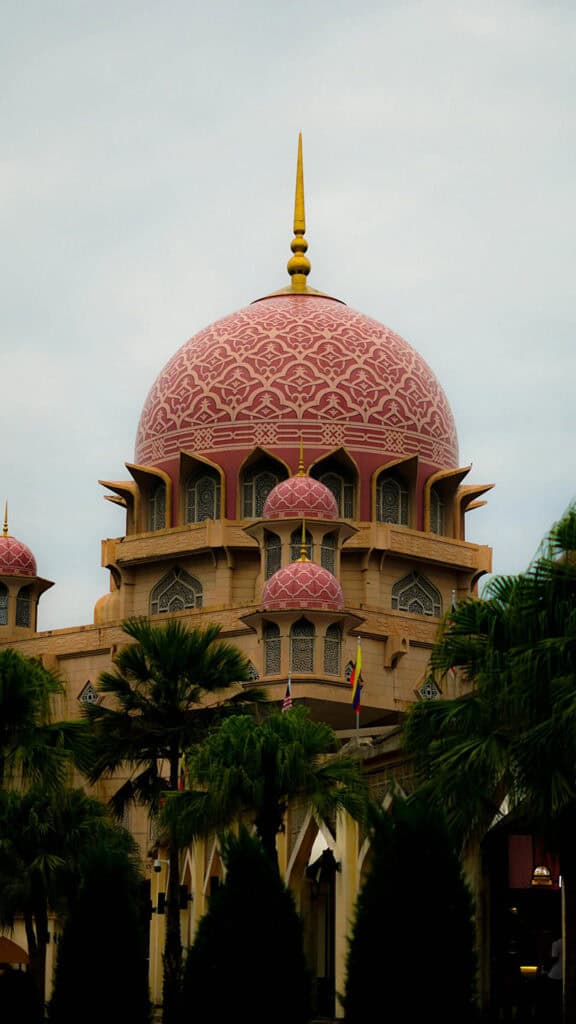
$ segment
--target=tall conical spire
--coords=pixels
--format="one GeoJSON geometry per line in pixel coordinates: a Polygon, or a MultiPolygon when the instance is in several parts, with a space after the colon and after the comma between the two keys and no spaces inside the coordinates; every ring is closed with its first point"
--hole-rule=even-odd
{"type": "Polygon", "coordinates": [[[293,228],[295,236],[291,243],[293,255],[289,260],[287,266],[288,272],[291,278],[291,287],[293,292],[307,292],[306,280],[311,268],[310,260],[304,255],[308,247],[308,243],[304,237],[305,225],[304,185],[303,172],[302,147],[302,132],[299,132],[294,215],[294,223],[293,228]]]}
{"type": "Polygon", "coordinates": [[[8,529],[8,502],[6,499],[5,505],[4,516],[4,520],[2,534],[4,536],[9,536],[8,529]]]}

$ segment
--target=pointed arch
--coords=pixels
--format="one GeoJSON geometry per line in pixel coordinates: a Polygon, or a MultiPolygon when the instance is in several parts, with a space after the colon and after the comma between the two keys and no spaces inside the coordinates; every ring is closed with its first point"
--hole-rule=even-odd
{"type": "Polygon", "coordinates": [[[395,583],[392,588],[392,609],[422,615],[438,617],[442,615],[442,599],[439,591],[429,580],[415,571],[395,583]]]}
{"type": "Polygon", "coordinates": [[[265,580],[269,579],[273,574],[281,568],[281,562],[282,546],[280,537],[275,533],[266,531],[264,538],[265,573],[265,580]]]}
{"type": "Polygon", "coordinates": [[[338,505],[340,517],[344,519],[357,519],[357,510],[359,506],[359,498],[360,478],[357,465],[355,461],[344,448],[339,448],[313,462],[309,471],[311,476],[327,486],[334,496],[338,505]]]}
{"type": "Polygon", "coordinates": [[[290,476],[289,468],[283,460],[261,448],[256,448],[243,462],[239,471],[239,518],[246,519],[257,519],[262,517],[264,505],[268,495],[275,485],[290,476]]]}
{"type": "Polygon", "coordinates": [[[275,623],[271,622],[266,622],[263,630],[264,652],[264,675],[279,675],[281,671],[281,638],[279,626],[275,623]]]}
{"type": "Polygon", "coordinates": [[[4,583],[0,583],[0,626],[4,626],[8,624],[8,588],[4,583]]]}
{"type": "Polygon", "coordinates": [[[172,613],[188,609],[202,608],[203,599],[202,586],[198,580],[179,567],[175,567],[160,580],[153,589],[150,596],[150,615],[172,613]]]}
{"type": "Polygon", "coordinates": [[[340,624],[332,624],[327,627],[324,639],[324,674],[329,675],[340,676],[341,655],[342,645],[342,630],[340,624]]]}
{"type": "Polygon", "coordinates": [[[16,602],[16,626],[26,627],[30,627],[31,623],[32,595],[32,589],[29,584],[20,588],[17,595],[16,602]]]}

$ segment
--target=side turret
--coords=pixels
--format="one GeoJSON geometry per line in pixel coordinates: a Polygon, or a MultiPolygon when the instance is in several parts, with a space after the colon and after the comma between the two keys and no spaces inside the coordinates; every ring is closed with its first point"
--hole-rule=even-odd
{"type": "Polygon", "coordinates": [[[36,560],[32,552],[25,544],[8,533],[8,513],[6,504],[2,533],[0,537],[0,643],[30,636],[37,631],[37,610],[39,597],[54,584],[38,576],[36,560]]]}

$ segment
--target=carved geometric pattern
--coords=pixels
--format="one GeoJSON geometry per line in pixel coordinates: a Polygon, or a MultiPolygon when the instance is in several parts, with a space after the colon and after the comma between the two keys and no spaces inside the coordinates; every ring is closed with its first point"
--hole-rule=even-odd
{"type": "Polygon", "coordinates": [[[16,626],[29,627],[31,616],[31,591],[30,586],[25,586],[20,588],[16,600],[16,626]]]}
{"type": "Polygon", "coordinates": [[[277,572],[281,566],[281,541],[278,535],[271,533],[266,533],[264,546],[265,550],[265,579],[267,580],[277,572]]]}
{"type": "Polygon", "coordinates": [[[250,660],[248,667],[248,681],[255,681],[259,680],[260,676],[256,668],[250,660]]]}
{"type": "Polygon", "coordinates": [[[340,676],[340,663],[342,636],[342,632],[340,626],[336,624],[332,624],[327,628],[324,641],[324,673],[337,676],[340,676]]]}
{"type": "Polygon", "coordinates": [[[336,551],[337,545],[336,536],[333,534],[325,534],[322,540],[321,551],[321,566],[333,574],[335,574],[336,568],[336,551]]]}
{"type": "Polygon", "coordinates": [[[354,506],[354,485],[349,479],[345,479],[338,474],[331,472],[323,475],[320,479],[323,484],[332,494],[335,500],[339,516],[343,518],[353,518],[354,506]]]}
{"type": "Polygon", "coordinates": [[[455,426],[450,408],[437,380],[425,362],[408,343],[381,324],[329,298],[289,295],[262,299],[204,329],[181,347],[157,378],[143,407],[136,443],[136,462],[147,464],[171,460],[180,450],[211,451],[297,444],[301,432],[305,447],[340,447],[398,455],[419,454],[424,461],[444,469],[458,464],[455,426]]]}
{"type": "Polygon", "coordinates": [[[0,540],[0,575],[10,575],[36,577],[37,573],[36,560],[28,547],[14,537],[1,535],[0,540]]]}
{"type": "Polygon", "coordinates": [[[172,613],[184,610],[202,607],[202,587],[199,581],[177,566],[165,576],[161,580],[152,590],[150,600],[150,614],[172,613]]]}
{"type": "Polygon", "coordinates": [[[265,675],[276,675],[280,673],[281,669],[281,645],[280,630],[278,625],[274,623],[266,623],[264,630],[264,653],[265,657],[264,672],[265,675]]]}
{"type": "Polygon", "coordinates": [[[8,625],[8,589],[4,584],[0,583],[0,625],[8,625]]]}
{"type": "Polygon", "coordinates": [[[277,485],[270,493],[266,501],[263,512],[263,519],[304,517],[310,519],[338,519],[338,507],[332,492],[324,485],[311,477],[298,475],[290,478],[277,485]]]}
{"type": "Polygon", "coordinates": [[[166,488],[164,482],[159,482],[153,487],[149,497],[149,530],[156,531],[165,528],[166,522],[166,488]]]}
{"type": "Polygon", "coordinates": [[[90,680],[88,680],[76,699],[83,705],[97,704],[101,699],[101,695],[90,680]]]}
{"type": "Polygon", "coordinates": [[[312,562],[306,561],[296,561],[278,571],[265,585],[262,596],[262,604],[265,611],[304,608],[337,611],[341,611],[344,606],[343,592],[339,582],[331,573],[312,562]]]}
{"type": "Polygon", "coordinates": [[[314,625],[305,619],[301,619],[292,625],[290,632],[290,672],[295,673],[303,673],[314,672],[314,642],[315,632],[314,625]]]}
{"type": "Polygon", "coordinates": [[[265,504],[269,495],[278,484],[280,477],[277,473],[265,469],[260,472],[245,472],[243,479],[243,518],[262,518],[265,504]]]}
{"type": "Polygon", "coordinates": [[[433,679],[427,678],[416,691],[417,696],[422,700],[438,700],[442,695],[441,691],[433,679]]]}
{"type": "Polygon", "coordinates": [[[215,471],[207,471],[199,475],[195,475],[189,478],[186,487],[186,522],[190,523],[201,522],[208,519],[215,520],[219,519],[221,515],[221,488],[220,479],[215,471]]]}
{"type": "Polygon", "coordinates": [[[379,523],[392,523],[403,525],[408,525],[408,492],[406,487],[397,480],[389,476],[382,475],[378,481],[376,495],[376,518],[379,523]]]}
{"type": "Polygon", "coordinates": [[[442,602],[440,592],[424,577],[414,572],[395,583],[392,588],[392,609],[407,612],[414,614],[433,616],[440,616],[442,611],[442,602]]]}

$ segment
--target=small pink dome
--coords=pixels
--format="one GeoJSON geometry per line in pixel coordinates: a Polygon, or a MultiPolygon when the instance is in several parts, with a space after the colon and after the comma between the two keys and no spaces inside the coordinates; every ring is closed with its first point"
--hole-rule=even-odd
{"type": "Polygon", "coordinates": [[[10,535],[0,535],[0,575],[37,577],[37,567],[35,557],[27,546],[10,535]]]}
{"type": "Polygon", "coordinates": [[[339,515],[338,505],[332,492],[322,483],[308,476],[302,475],[297,475],[281,482],[275,486],[268,496],[264,505],[263,514],[264,519],[294,518],[319,519],[337,519],[339,515]]]}
{"type": "Polygon", "coordinates": [[[310,609],[334,611],[342,611],[344,607],[344,599],[342,589],[336,577],[327,570],[310,561],[299,560],[277,571],[267,582],[263,590],[262,603],[265,611],[275,611],[297,609],[310,609]]]}

